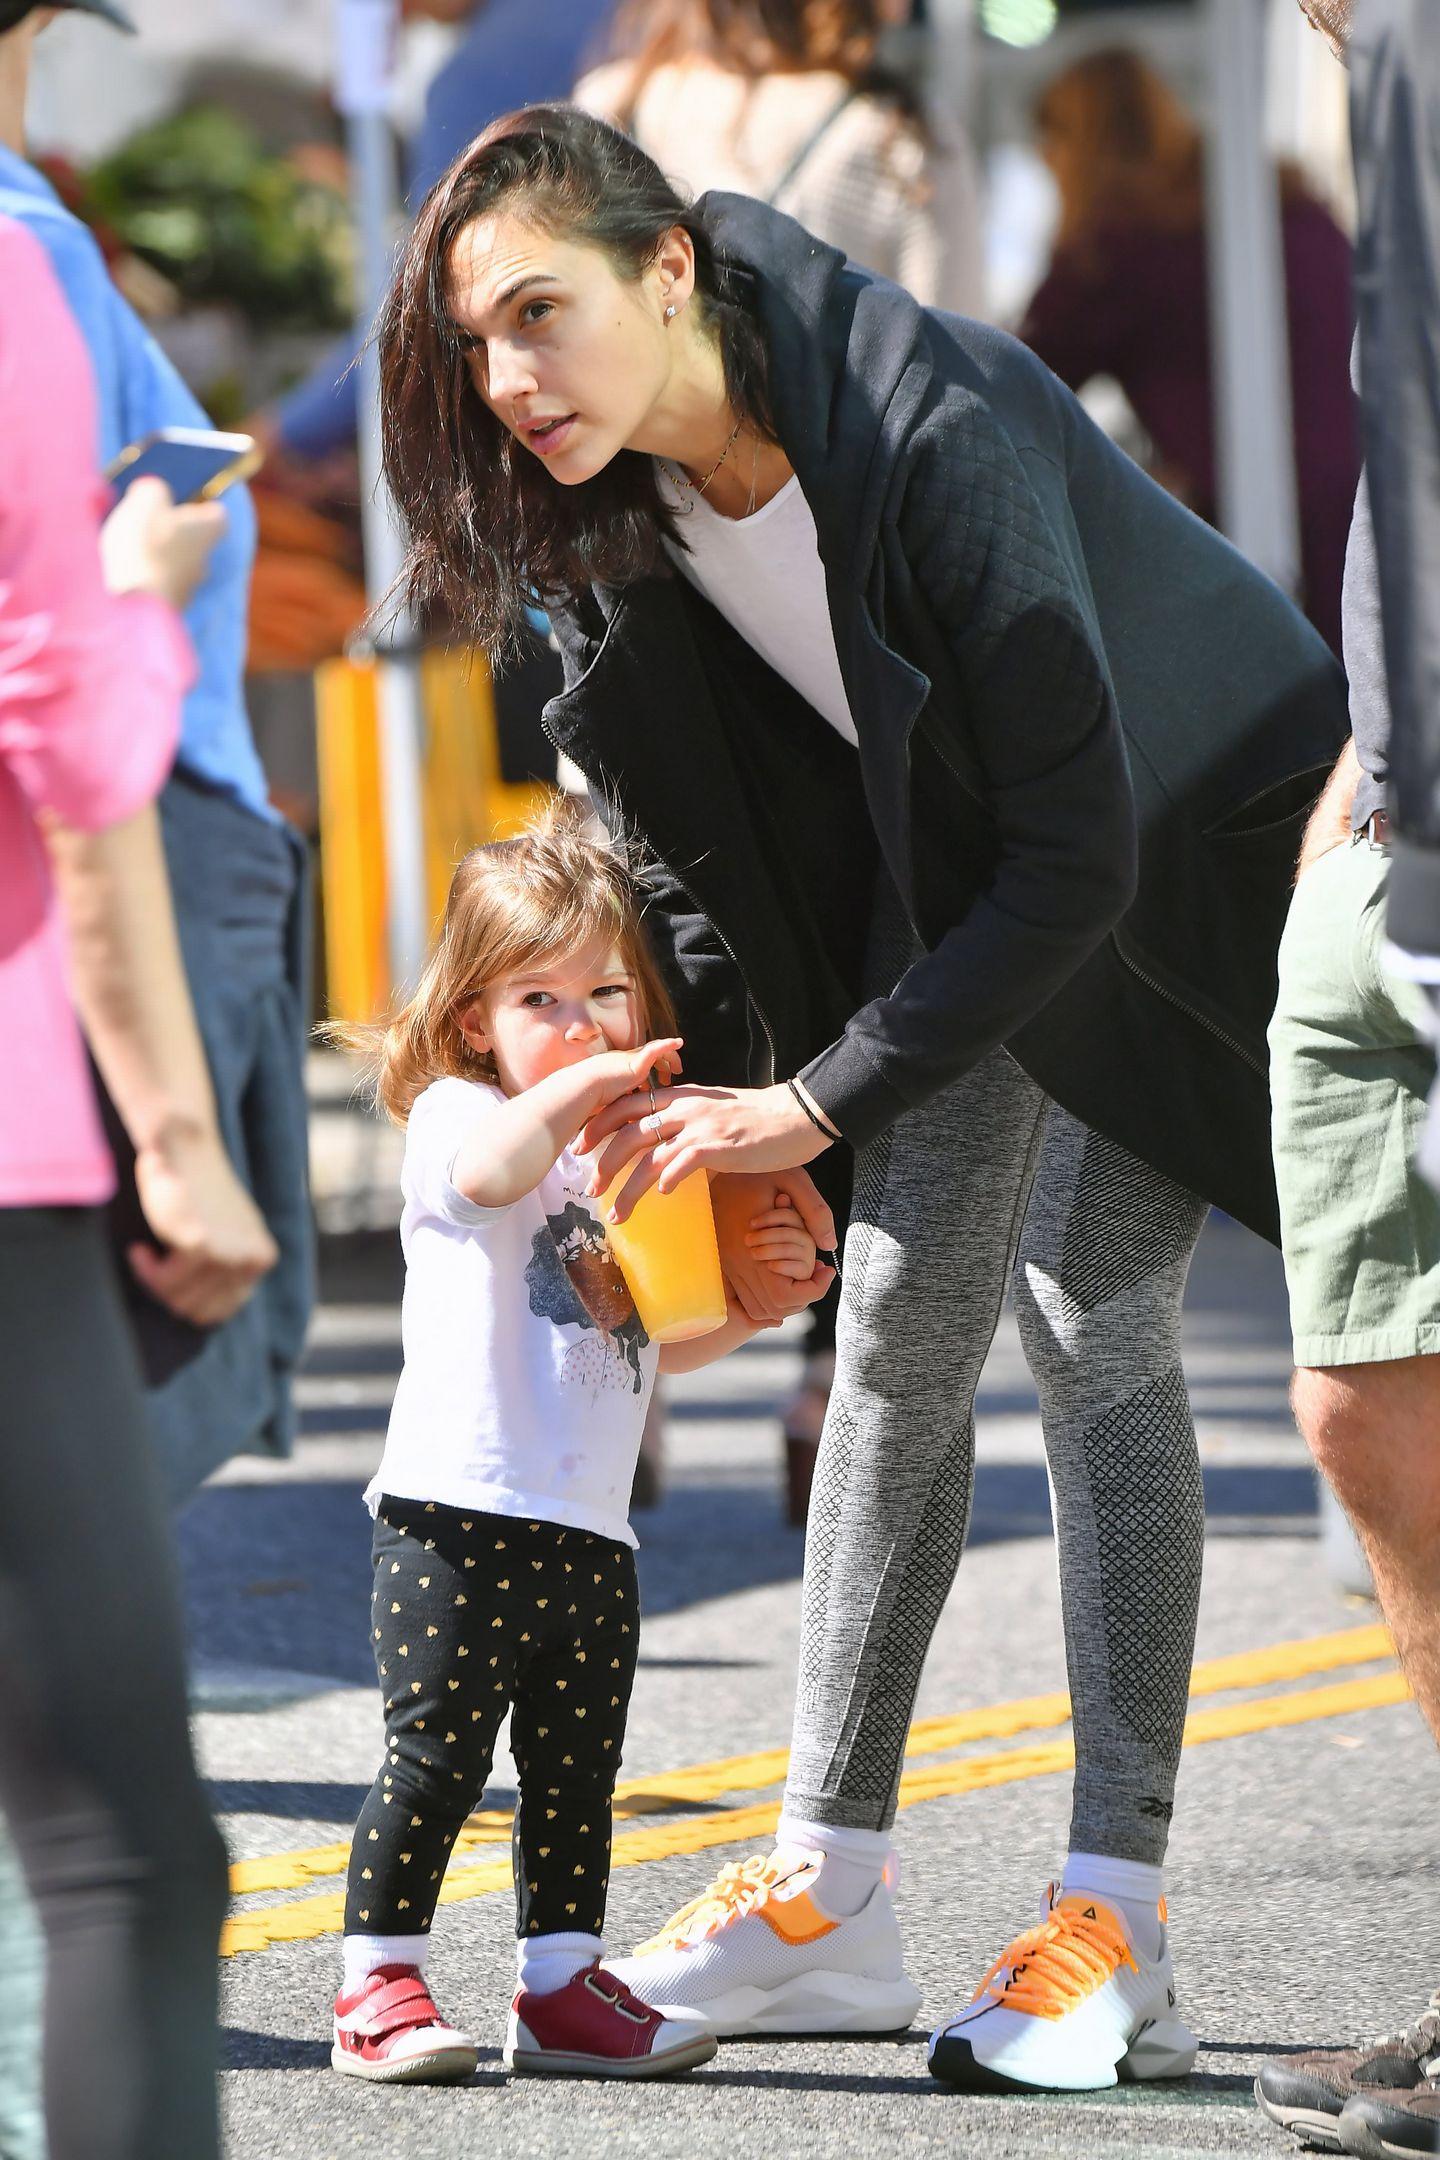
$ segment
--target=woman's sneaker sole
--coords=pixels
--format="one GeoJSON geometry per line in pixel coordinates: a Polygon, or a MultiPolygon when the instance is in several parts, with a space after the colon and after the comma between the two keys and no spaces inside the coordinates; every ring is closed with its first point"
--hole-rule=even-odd
{"type": "Polygon", "coordinates": [[[889,2036],[909,2029],[921,2004],[920,1992],[906,1979],[881,1983],[841,1973],[812,1970],[769,1990],[754,1986],[740,1987],[700,2004],[653,2005],[665,2016],[701,2016],[710,2030],[723,2039],[760,2035],[820,2036],[889,2036]]]}
{"type": "Polygon", "coordinates": [[[335,2045],[332,2049],[331,2066],[338,2073],[384,2084],[447,2083],[462,2081],[474,2076],[478,2063],[478,2049],[449,2047],[398,2060],[379,2059],[367,2061],[335,2045]]]}
{"type": "Polygon", "coordinates": [[[1178,2021],[1154,2022],[1140,2032],[1107,2076],[1066,2075],[1062,2069],[1044,2077],[1003,2070],[977,2056],[969,2040],[961,2035],[942,2032],[932,2038],[928,2067],[937,2079],[971,2093],[1018,2093],[1109,2090],[1120,2083],[1185,2078],[1190,2074],[1198,2048],[1197,2037],[1178,2021]]]}
{"type": "Polygon", "coordinates": [[[655,2055],[632,2058],[603,2057],[552,2050],[504,2049],[503,2058],[506,2069],[517,2075],[563,2075],[632,2080],[651,2079],[685,2073],[713,2057],[718,2047],[715,2037],[707,2029],[682,2046],[655,2055]]]}

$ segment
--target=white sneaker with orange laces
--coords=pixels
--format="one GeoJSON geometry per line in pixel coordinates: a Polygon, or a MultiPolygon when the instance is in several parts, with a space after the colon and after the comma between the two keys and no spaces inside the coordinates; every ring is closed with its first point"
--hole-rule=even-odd
{"type": "Polygon", "coordinates": [[[1063,1895],[1051,1884],[1042,1922],[1013,1941],[987,1973],[969,2006],[932,2035],[928,2064],[934,2076],[965,2091],[1094,2090],[1128,2079],[1184,2078],[1192,2067],[1198,2043],[1178,2015],[1164,1904],[1159,1906],[1159,1952],[1153,1959],[1136,1946],[1123,1914],[1083,1891],[1063,1895]]]}
{"type": "Polygon", "coordinates": [[[906,2029],[919,2008],[920,1993],[905,1976],[899,1930],[888,1888],[882,1880],[859,1913],[839,1920],[823,1914],[810,1894],[821,1862],[776,1852],[733,1864],[630,1958],[607,1961],[607,1969],[641,2000],[664,2012],[697,2014],[720,2038],[753,2033],[879,2033],[906,2029]]]}

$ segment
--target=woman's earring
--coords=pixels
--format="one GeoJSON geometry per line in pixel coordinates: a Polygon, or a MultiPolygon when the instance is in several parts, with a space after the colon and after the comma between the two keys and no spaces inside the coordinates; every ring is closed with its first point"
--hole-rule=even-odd
{"type": "Polygon", "coordinates": [[[676,304],[670,303],[666,308],[664,312],[664,320],[668,322],[673,319],[676,314],[677,310],[676,304]]]}

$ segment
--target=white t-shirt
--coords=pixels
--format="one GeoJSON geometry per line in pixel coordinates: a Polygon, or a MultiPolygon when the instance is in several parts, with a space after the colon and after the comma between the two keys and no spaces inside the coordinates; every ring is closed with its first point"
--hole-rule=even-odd
{"type": "Polygon", "coordinates": [[[853,746],[858,740],[838,662],[814,518],[796,475],[765,505],[742,519],[725,518],[697,494],[681,485],[662,461],[655,462],[662,497],[676,508],[690,553],[670,547],[671,560],[762,657],[853,746]]]}
{"type": "Polygon", "coordinates": [[[535,1190],[505,1209],[479,1207],[459,1194],[450,1175],[460,1146],[506,1100],[500,1088],[452,1077],[436,1081],[418,1097],[409,1118],[403,1167],[401,1239],[407,1268],[402,1313],[403,1364],[380,1466],[364,1497],[373,1514],[383,1494],[559,1523],[636,1546],[628,1521],[629,1494],[658,1361],[585,1188],[593,1165],[568,1149],[535,1190]]]}

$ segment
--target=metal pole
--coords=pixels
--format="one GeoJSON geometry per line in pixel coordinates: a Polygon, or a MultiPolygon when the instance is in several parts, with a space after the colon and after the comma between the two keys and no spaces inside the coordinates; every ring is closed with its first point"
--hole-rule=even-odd
{"type": "Polygon", "coordinates": [[[931,0],[927,12],[929,21],[927,88],[947,113],[960,122],[973,139],[973,113],[976,84],[976,43],[975,0],[931,0]]]}
{"type": "MultiPolygon", "coordinates": [[[[398,15],[396,0],[339,0],[337,102],[345,117],[360,258],[359,295],[360,338],[359,456],[367,588],[373,607],[390,591],[403,564],[402,530],[383,475],[379,393],[379,359],[370,332],[393,273],[400,207],[394,141],[388,118],[388,95],[398,15]]],[[[377,641],[377,654],[386,864],[388,952],[395,987],[413,984],[423,962],[429,932],[421,782],[424,721],[414,627],[403,611],[387,622],[377,641]]]]}
{"type": "Polygon", "coordinates": [[[1217,479],[1221,527],[1245,555],[1292,595],[1300,588],[1300,554],[1280,201],[1264,138],[1266,0],[1209,0],[1212,123],[1207,161],[1211,324],[1216,416],[1217,479]]]}

